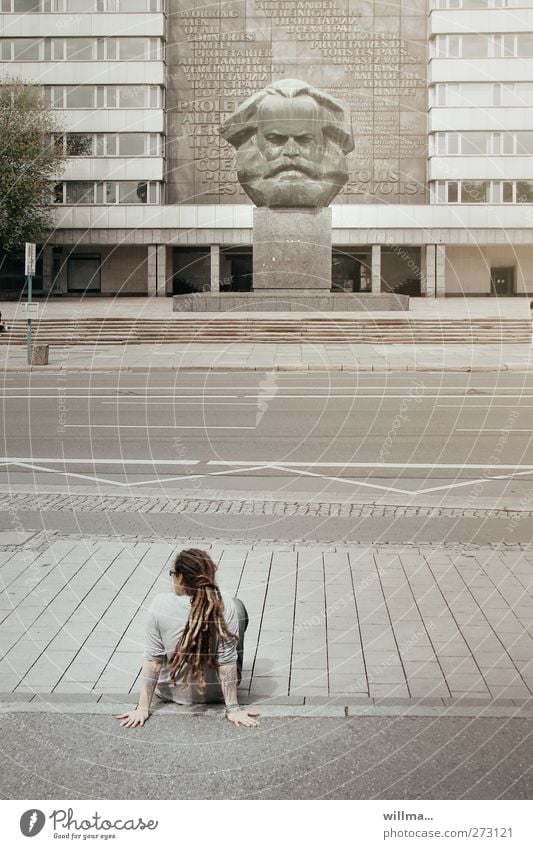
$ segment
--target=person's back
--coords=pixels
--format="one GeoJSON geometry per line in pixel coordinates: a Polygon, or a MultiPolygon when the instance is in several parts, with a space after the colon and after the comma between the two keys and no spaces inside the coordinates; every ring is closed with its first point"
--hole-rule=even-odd
{"type": "Polygon", "coordinates": [[[238,702],[238,686],[242,664],[243,639],[248,620],[245,607],[241,601],[221,592],[215,580],[216,566],[208,552],[197,549],[190,549],[179,552],[169,573],[172,579],[173,592],[156,595],[151,606],[146,627],[146,647],[141,677],[141,690],[138,703],[134,710],[116,716],[126,728],[142,726],[149,717],[152,698],[157,687],[162,698],[185,703],[223,699],[225,706],[225,717],[234,724],[249,727],[257,727],[256,714],[241,707],[238,702]]]}
{"type": "MultiPolygon", "coordinates": [[[[191,597],[169,592],[156,595],[152,601],[146,625],[144,658],[148,660],[162,660],[162,665],[156,690],[156,694],[162,699],[183,704],[202,703],[222,700],[223,696],[216,669],[204,665],[205,691],[201,691],[194,681],[189,682],[183,690],[184,669],[173,684],[169,670],[169,662],[183,634],[191,609],[191,597]]],[[[237,636],[233,639],[219,641],[216,652],[218,664],[230,663],[237,660],[236,644],[239,627],[237,608],[230,594],[221,592],[224,609],[224,620],[228,630],[237,636]]]]}

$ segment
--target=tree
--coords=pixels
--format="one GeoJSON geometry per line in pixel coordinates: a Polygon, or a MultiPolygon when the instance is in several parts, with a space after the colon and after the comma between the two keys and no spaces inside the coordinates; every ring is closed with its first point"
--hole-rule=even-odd
{"type": "Polygon", "coordinates": [[[53,211],[50,204],[51,198],[52,182],[60,176],[63,166],[64,155],[59,145],[54,142],[54,135],[62,131],[54,112],[45,104],[39,87],[17,79],[7,79],[0,84],[0,246],[6,254],[20,249],[25,242],[42,241],[46,234],[53,226],[53,211]]]}

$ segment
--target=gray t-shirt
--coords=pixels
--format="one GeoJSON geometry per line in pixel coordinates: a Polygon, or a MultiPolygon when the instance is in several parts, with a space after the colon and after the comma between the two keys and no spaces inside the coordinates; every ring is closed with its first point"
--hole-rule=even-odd
{"type": "MultiPolygon", "coordinates": [[[[182,675],[173,686],[168,671],[168,660],[173,653],[185,627],[189,615],[191,600],[188,595],[179,596],[172,591],[156,595],[152,602],[146,623],[144,660],[163,661],[156,692],[162,699],[183,704],[201,703],[224,700],[216,670],[205,668],[206,691],[202,695],[194,684],[190,684],[185,691],[181,689],[182,675]]],[[[224,608],[224,618],[229,631],[238,635],[239,624],[237,611],[231,595],[221,591],[224,608]]],[[[237,639],[219,641],[217,652],[218,665],[231,663],[237,659],[237,639]]]]}

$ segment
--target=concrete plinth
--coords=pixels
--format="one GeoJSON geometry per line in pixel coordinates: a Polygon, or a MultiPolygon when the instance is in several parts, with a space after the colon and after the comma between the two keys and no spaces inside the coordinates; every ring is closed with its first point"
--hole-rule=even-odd
{"type": "Polygon", "coordinates": [[[31,351],[31,365],[48,365],[49,359],[49,345],[45,344],[46,345],[33,345],[31,351]]]}
{"type": "Polygon", "coordinates": [[[292,291],[301,289],[326,292],[331,291],[332,217],[331,208],[323,208],[306,210],[255,208],[253,214],[253,286],[255,292],[274,291],[292,291]]]}
{"type": "Polygon", "coordinates": [[[347,293],[311,292],[303,290],[299,292],[282,291],[274,292],[264,291],[244,293],[201,293],[189,295],[178,295],[173,297],[173,312],[219,312],[223,313],[240,312],[373,312],[409,310],[409,297],[405,295],[386,294],[374,295],[367,293],[347,293]]]}

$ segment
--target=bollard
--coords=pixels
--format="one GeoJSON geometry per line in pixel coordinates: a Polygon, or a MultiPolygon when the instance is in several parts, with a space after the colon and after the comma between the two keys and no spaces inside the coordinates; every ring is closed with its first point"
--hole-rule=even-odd
{"type": "Polygon", "coordinates": [[[49,349],[49,345],[36,345],[32,346],[31,357],[31,365],[48,365],[49,349]]]}

